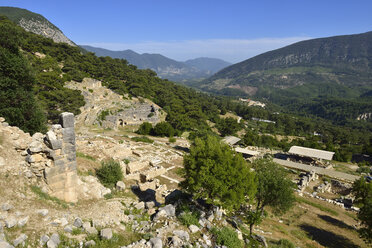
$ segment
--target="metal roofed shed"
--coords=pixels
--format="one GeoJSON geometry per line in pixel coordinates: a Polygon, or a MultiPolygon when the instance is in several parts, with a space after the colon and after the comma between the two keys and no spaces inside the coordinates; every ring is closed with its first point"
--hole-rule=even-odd
{"type": "Polygon", "coordinates": [[[241,139],[237,137],[233,136],[226,136],[223,140],[223,141],[231,146],[239,142],[241,139]]]}
{"type": "Polygon", "coordinates": [[[246,148],[237,147],[236,146],[235,151],[244,155],[255,156],[259,155],[260,153],[257,151],[250,150],[246,148]]]}
{"type": "Polygon", "coordinates": [[[308,157],[315,158],[319,159],[332,160],[334,153],[335,152],[332,152],[316,149],[298,146],[293,146],[289,149],[289,153],[296,155],[298,155],[308,157]]]}

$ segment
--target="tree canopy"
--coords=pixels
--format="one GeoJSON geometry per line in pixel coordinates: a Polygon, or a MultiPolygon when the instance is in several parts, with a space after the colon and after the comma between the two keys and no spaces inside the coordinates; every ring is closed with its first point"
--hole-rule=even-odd
{"type": "Polygon", "coordinates": [[[367,243],[372,243],[372,183],[370,182],[368,183],[363,177],[353,183],[353,192],[355,195],[355,201],[362,205],[358,214],[358,218],[361,222],[362,226],[359,230],[359,232],[363,238],[367,243]]]}
{"type": "Polygon", "coordinates": [[[241,155],[237,154],[227,145],[220,142],[216,137],[206,135],[205,139],[196,138],[190,149],[190,153],[184,157],[185,175],[185,180],[181,185],[197,199],[205,199],[208,203],[221,206],[227,209],[237,209],[242,204],[250,200],[253,196],[256,190],[256,186],[254,174],[250,169],[246,162],[241,155]]]}
{"type": "Polygon", "coordinates": [[[254,161],[254,168],[256,172],[257,182],[257,191],[255,195],[255,207],[247,212],[247,218],[250,228],[251,234],[254,225],[260,223],[264,215],[265,207],[270,206],[274,214],[279,215],[283,214],[291,208],[295,201],[293,183],[288,179],[284,170],[279,165],[268,159],[263,159],[254,161]]]}

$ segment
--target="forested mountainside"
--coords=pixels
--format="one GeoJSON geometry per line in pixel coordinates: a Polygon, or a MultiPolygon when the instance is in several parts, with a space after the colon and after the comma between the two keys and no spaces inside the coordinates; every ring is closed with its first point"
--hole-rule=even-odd
{"type": "Polygon", "coordinates": [[[339,36],[302,41],[286,47],[265,53],[226,68],[217,73],[198,86],[204,90],[224,95],[241,96],[248,96],[269,101],[280,105],[290,110],[314,115],[339,121],[344,121],[348,119],[355,119],[359,116],[372,111],[371,97],[372,87],[372,32],[359,34],[339,36]]]}
{"type": "Polygon", "coordinates": [[[32,133],[45,130],[46,119],[51,123],[56,122],[58,115],[62,112],[67,111],[80,114],[79,108],[84,105],[84,99],[80,91],[64,88],[65,82],[73,80],[80,82],[86,77],[94,78],[100,80],[110,89],[126,97],[134,96],[148,98],[161,107],[167,114],[166,120],[175,131],[175,135],[179,135],[185,131],[191,132],[190,138],[212,132],[211,123],[218,130],[221,135],[230,135],[242,128],[246,128],[247,132],[245,139],[246,144],[270,147],[280,147],[285,149],[294,144],[298,144],[316,148],[320,148],[336,151],[336,159],[341,160],[350,160],[352,154],[363,153],[370,154],[372,125],[367,122],[347,122],[342,125],[335,125],[325,119],[319,118],[309,118],[290,114],[280,113],[269,105],[267,109],[256,107],[250,107],[224,97],[216,97],[190,89],[160,78],[152,70],[141,70],[124,60],[107,57],[98,57],[91,53],[82,53],[80,49],[64,43],[56,43],[52,40],[26,31],[16,25],[5,17],[1,17],[0,28],[1,61],[0,66],[0,116],[4,116],[9,124],[19,126],[25,130],[32,133]],[[279,142],[271,136],[265,134],[296,135],[306,137],[306,141],[302,139],[292,141],[284,140],[279,142]],[[238,123],[235,119],[219,117],[228,110],[242,117],[244,122],[238,123]],[[258,123],[251,120],[252,117],[272,120],[276,124],[258,123]],[[314,132],[321,133],[321,136],[313,136],[314,132]]]}
{"type": "Polygon", "coordinates": [[[39,14],[32,12],[28,10],[14,7],[0,7],[0,15],[6,16],[11,20],[26,30],[43,36],[52,39],[56,42],[63,42],[68,44],[72,46],[76,46],[70,39],[66,37],[60,29],[46,19],[46,18],[39,14]]]}
{"type": "Polygon", "coordinates": [[[79,46],[86,50],[94,53],[98,56],[108,56],[114,58],[124,59],[141,69],[150,69],[156,72],[158,76],[162,78],[180,82],[187,80],[199,80],[208,77],[231,64],[222,60],[213,58],[198,58],[182,62],[171,59],[159,54],[148,54],[150,53],[139,54],[131,50],[115,51],[85,45],[81,45],[79,46]]]}

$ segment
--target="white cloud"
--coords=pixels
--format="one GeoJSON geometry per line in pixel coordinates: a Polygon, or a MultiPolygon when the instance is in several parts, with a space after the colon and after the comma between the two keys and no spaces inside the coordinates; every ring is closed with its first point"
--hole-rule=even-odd
{"type": "Polygon", "coordinates": [[[264,52],[283,47],[302,40],[310,39],[310,37],[300,37],[274,38],[246,39],[219,39],[197,40],[158,42],[152,41],[136,43],[81,43],[83,44],[117,51],[129,49],[139,53],[158,53],[176,60],[181,61],[198,57],[206,57],[219,58],[234,63],[239,62],[264,52]]]}

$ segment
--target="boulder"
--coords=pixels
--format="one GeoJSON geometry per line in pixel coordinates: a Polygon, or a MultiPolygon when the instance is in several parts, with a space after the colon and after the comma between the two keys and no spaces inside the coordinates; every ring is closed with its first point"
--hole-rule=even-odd
{"type": "Polygon", "coordinates": [[[73,231],[73,227],[70,225],[68,225],[64,227],[64,231],[68,233],[72,233],[73,231]]]}
{"type": "Polygon", "coordinates": [[[36,210],[36,213],[42,216],[44,216],[48,215],[49,212],[48,209],[40,209],[36,210]]]}
{"type": "Polygon", "coordinates": [[[157,237],[155,238],[151,238],[149,241],[151,245],[152,248],[162,248],[162,242],[161,238],[157,237]]]}
{"type": "Polygon", "coordinates": [[[29,216],[25,216],[27,217],[24,217],[18,220],[18,225],[19,227],[23,227],[28,221],[29,220],[29,216]]]}
{"type": "Polygon", "coordinates": [[[17,220],[13,217],[12,216],[8,218],[5,220],[5,225],[7,228],[11,228],[15,226],[16,224],[17,226],[17,220]]]}
{"type": "Polygon", "coordinates": [[[65,112],[61,114],[60,113],[59,120],[59,124],[64,128],[73,128],[74,126],[74,115],[73,113],[65,112]]]}
{"type": "Polygon", "coordinates": [[[0,248],[13,248],[15,247],[11,245],[5,241],[0,241],[0,248]]]}
{"type": "Polygon", "coordinates": [[[85,241],[84,247],[92,247],[96,246],[96,242],[94,240],[90,240],[86,242],[85,241]]]}
{"type": "Polygon", "coordinates": [[[39,239],[40,246],[44,246],[49,240],[50,239],[49,236],[45,235],[43,235],[40,237],[40,241],[39,239]]]}
{"type": "Polygon", "coordinates": [[[13,242],[13,244],[16,248],[18,245],[22,245],[23,247],[23,243],[27,240],[28,236],[26,234],[23,234],[19,235],[13,242]]]}
{"type": "Polygon", "coordinates": [[[13,209],[13,205],[12,205],[8,203],[4,203],[3,205],[2,203],[1,210],[5,211],[9,211],[9,210],[13,209]]]}
{"type": "Polygon", "coordinates": [[[42,151],[43,150],[43,146],[41,142],[39,141],[34,141],[30,143],[29,146],[29,151],[32,153],[38,153],[42,151]]]}
{"type": "Polygon", "coordinates": [[[180,239],[185,241],[189,241],[189,237],[190,239],[188,232],[187,232],[183,230],[177,230],[173,231],[173,234],[180,238],[180,239]]]}
{"type": "Polygon", "coordinates": [[[116,184],[116,188],[118,191],[122,191],[125,190],[125,183],[122,181],[118,181],[116,184]]]}
{"type": "Polygon", "coordinates": [[[171,217],[175,216],[176,211],[175,207],[171,204],[169,204],[161,208],[159,208],[160,211],[163,210],[166,212],[167,217],[171,217]]]}
{"type": "Polygon", "coordinates": [[[101,238],[104,239],[108,240],[112,238],[113,236],[112,229],[110,228],[104,228],[106,229],[102,229],[100,233],[101,238]]]}
{"type": "Polygon", "coordinates": [[[200,230],[198,226],[194,225],[190,225],[189,227],[189,231],[190,229],[191,233],[195,233],[199,231],[200,230]]]}
{"type": "Polygon", "coordinates": [[[75,218],[73,225],[74,226],[78,228],[82,227],[83,223],[84,222],[80,219],[82,218],[76,217],[78,218],[75,218]]]}

